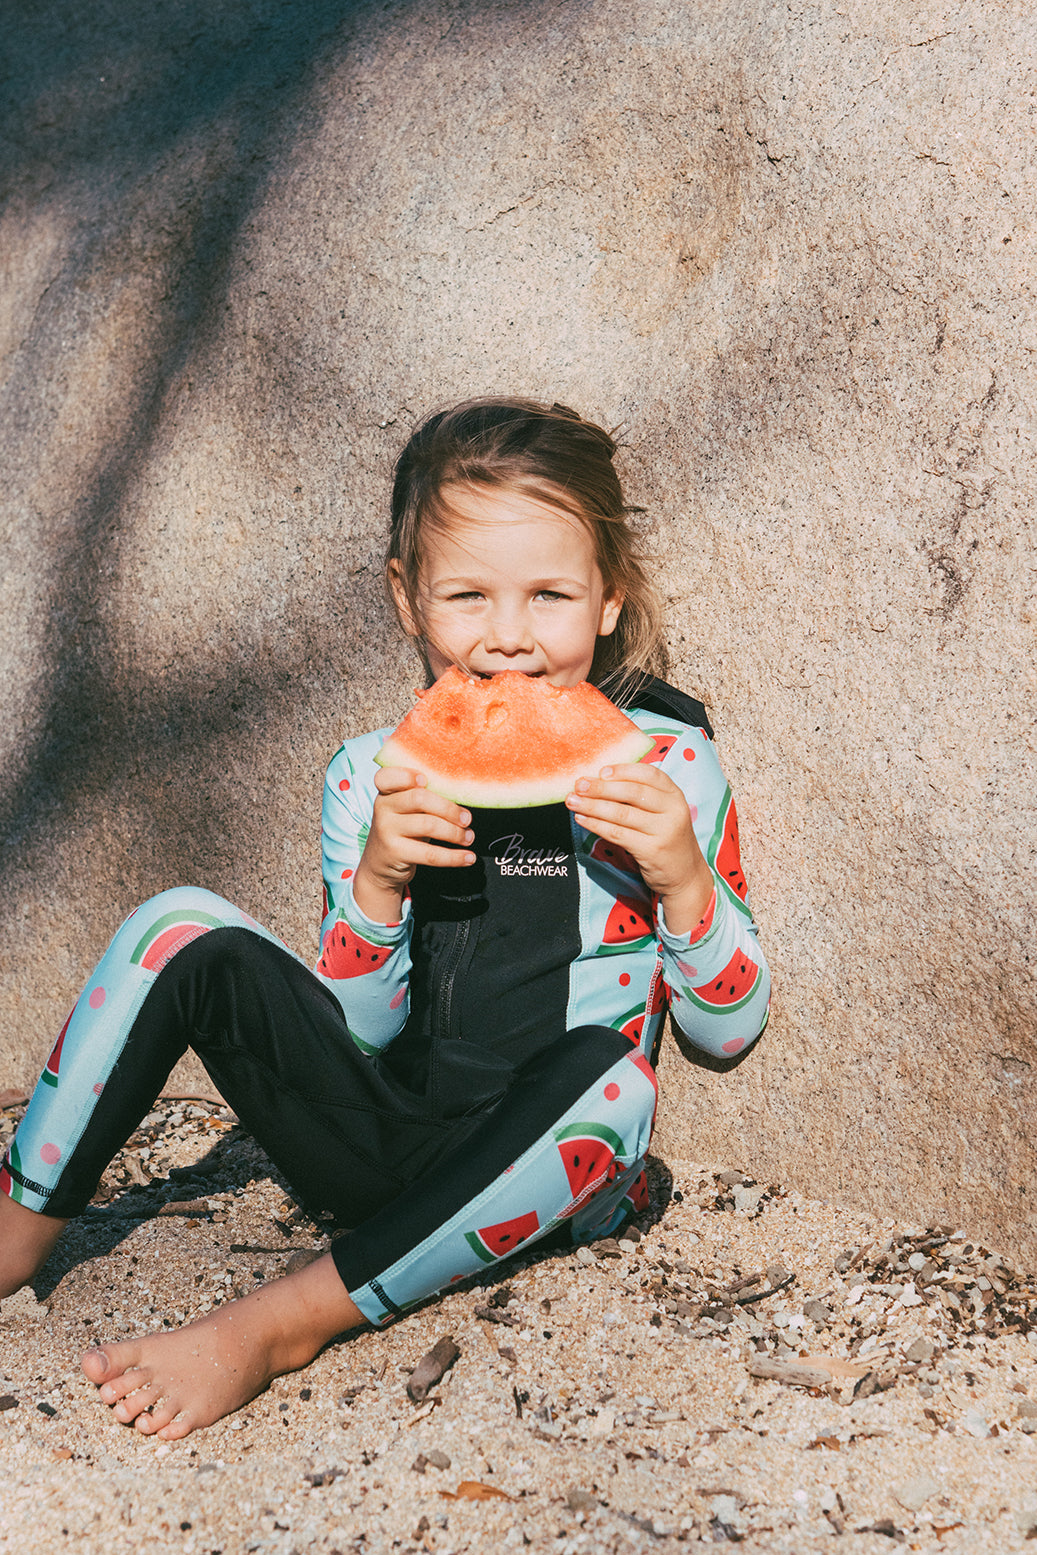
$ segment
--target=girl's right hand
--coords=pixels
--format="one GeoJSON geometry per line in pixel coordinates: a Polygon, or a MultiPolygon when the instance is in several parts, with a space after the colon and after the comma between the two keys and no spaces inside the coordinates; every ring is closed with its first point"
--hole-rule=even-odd
{"type": "Polygon", "coordinates": [[[375,801],[370,832],[354,877],[353,892],[357,906],[372,922],[398,922],[403,896],[418,864],[436,867],[463,867],[475,863],[476,855],[466,849],[473,840],[470,812],[428,790],[424,775],[402,768],[384,768],[375,776],[378,797],[375,801]]]}

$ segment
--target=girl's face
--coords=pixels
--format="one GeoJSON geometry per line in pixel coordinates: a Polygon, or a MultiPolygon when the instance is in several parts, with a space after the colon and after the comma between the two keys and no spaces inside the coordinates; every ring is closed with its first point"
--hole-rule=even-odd
{"type": "Polygon", "coordinates": [[[543,677],[556,686],[573,686],[589,676],[597,638],[614,631],[623,598],[607,595],[588,528],[563,511],[521,493],[498,489],[450,487],[441,493],[452,517],[443,531],[431,531],[426,538],[420,582],[421,628],[414,622],[398,582],[393,584],[396,602],[408,634],[423,637],[432,673],[438,678],[452,663],[483,677],[508,669],[543,677]]]}

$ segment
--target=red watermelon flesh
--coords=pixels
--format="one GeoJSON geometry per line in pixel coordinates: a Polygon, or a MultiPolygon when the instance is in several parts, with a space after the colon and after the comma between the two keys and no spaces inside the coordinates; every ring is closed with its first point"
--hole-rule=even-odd
{"type": "Polygon", "coordinates": [[[570,1125],[556,1132],[555,1136],[573,1200],[561,1214],[561,1219],[573,1215],[583,1202],[594,1193],[614,1181],[623,1164],[615,1159],[623,1147],[621,1137],[605,1124],[589,1121],[570,1125]]]}
{"type": "Polygon", "coordinates": [[[431,790],[462,804],[479,808],[529,807],[563,801],[580,776],[596,776],[602,766],[639,761],[651,748],[652,740],[590,683],[558,688],[545,679],[507,670],[486,679],[472,679],[455,666],[446,671],[420,699],[374,758],[382,767],[397,766],[423,773],[431,790]]]}
{"type": "Polygon", "coordinates": [[[536,1211],[529,1211],[510,1220],[465,1233],[466,1240],[481,1259],[486,1262],[491,1262],[507,1255],[536,1232],[540,1224],[536,1211]]]}
{"type": "Polygon", "coordinates": [[[595,841],[590,853],[592,858],[611,865],[619,871],[630,874],[638,874],[638,867],[636,862],[628,851],[617,844],[609,842],[599,837],[595,841]]]}
{"type": "Polygon", "coordinates": [[[742,901],[746,899],[747,885],[740,863],[738,822],[735,804],[733,797],[729,803],[723,823],[722,837],[715,858],[715,867],[718,874],[742,901]]]}
{"type": "Polygon", "coordinates": [[[336,979],[343,979],[358,976],[383,966],[391,956],[391,947],[375,945],[361,937],[341,918],[325,933],[322,945],[322,953],[317,970],[325,976],[336,979]]]}
{"type": "Polygon", "coordinates": [[[644,1006],[640,1006],[624,1018],[618,1028],[632,1043],[637,1044],[641,1043],[646,1012],[644,1006]]]}
{"type": "Polygon", "coordinates": [[[654,934],[654,928],[645,915],[646,902],[627,896],[618,896],[610,912],[604,928],[602,944],[608,946],[637,944],[654,934]]]}
{"type": "Polygon", "coordinates": [[[653,745],[643,760],[649,764],[661,763],[676,742],[677,736],[674,732],[656,732],[646,731],[651,734],[653,745]]]}
{"type": "Polygon", "coordinates": [[[649,1191],[646,1172],[642,1170],[627,1194],[627,1201],[630,1205],[634,1213],[641,1213],[650,1207],[649,1191]]]}
{"type": "Polygon", "coordinates": [[[735,1008],[746,1002],[755,990],[761,977],[760,968],[745,952],[737,951],[720,974],[707,983],[684,991],[699,1004],[709,1008],[735,1008]]]}

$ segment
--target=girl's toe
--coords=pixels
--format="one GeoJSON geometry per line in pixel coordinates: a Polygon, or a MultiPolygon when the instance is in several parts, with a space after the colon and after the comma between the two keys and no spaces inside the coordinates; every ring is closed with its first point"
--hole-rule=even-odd
{"type": "Polygon", "coordinates": [[[98,1391],[103,1402],[109,1405],[114,1405],[127,1398],[128,1395],[135,1394],[148,1384],[148,1378],[144,1372],[133,1370],[125,1373],[101,1385],[98,1391]]]}
{"type": "Polygon", "coordinates": [[[180,1414],[167,1425],[161,1428],[156,1432],[163,1440],[172,1441],[181,1439],[187,1436],[194,1427],[190,1418],[184,1414],[180,1414]]]}
{"type": "Polygon", "coordinates": [[[137,1420],[143,1412],[149,1410],[159,1396],[157,1386],[142,1386],[130,1392],[116,1403],[113,1411],[117,1418],[126,1423],[137,1420]]]}
{"type": "Polygon", "coordinates": [[[151,1433],[163,1431],[176,1417],[178,1413],[177,1405],[171,1401],[163,1399],[155,1403],[144,1418],[144,1424],[139,1417],[137,1423],[139,1428],[151,1433]]]}

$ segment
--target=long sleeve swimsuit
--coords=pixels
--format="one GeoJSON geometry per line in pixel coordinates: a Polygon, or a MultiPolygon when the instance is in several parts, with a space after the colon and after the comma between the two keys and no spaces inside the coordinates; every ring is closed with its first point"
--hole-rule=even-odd
{"type": "Polygon", "coordinates": [[[325,905],[319,959],[313,972],[248,915],[208,891],[182,887],[151,899],[123,924],[62,1029],[0,1174],[0,1191],[52,1216],[79,1213],[108,1161],[143,1116],[181,1053],[193,1046],[221,1091],[303,1200],[350,1229],[332,1245],[336,1266],[359,1309],[375,1324],[553,1230],[584,1240],[605,1234],[642,1202],[644,1164],[657,1102],[653,1059],[667,1008],[691,1043],[712,1055],[736,1055],[765,1025],[770,988],[739,861],[736,811],[700,704],[647,677],[626,712],[655,742],[648,755],[681,787],[716,886],[706,914],[690,934],[673,935],[629,855],[578,826],[565,805],[473,812],[475,865],[459,869],[418,868],[398,924],[368,920],[353,899],[352,882],[372,821],[380,730],[346,742],[329,764],[324,793],[322,846],[325,905]]]}

